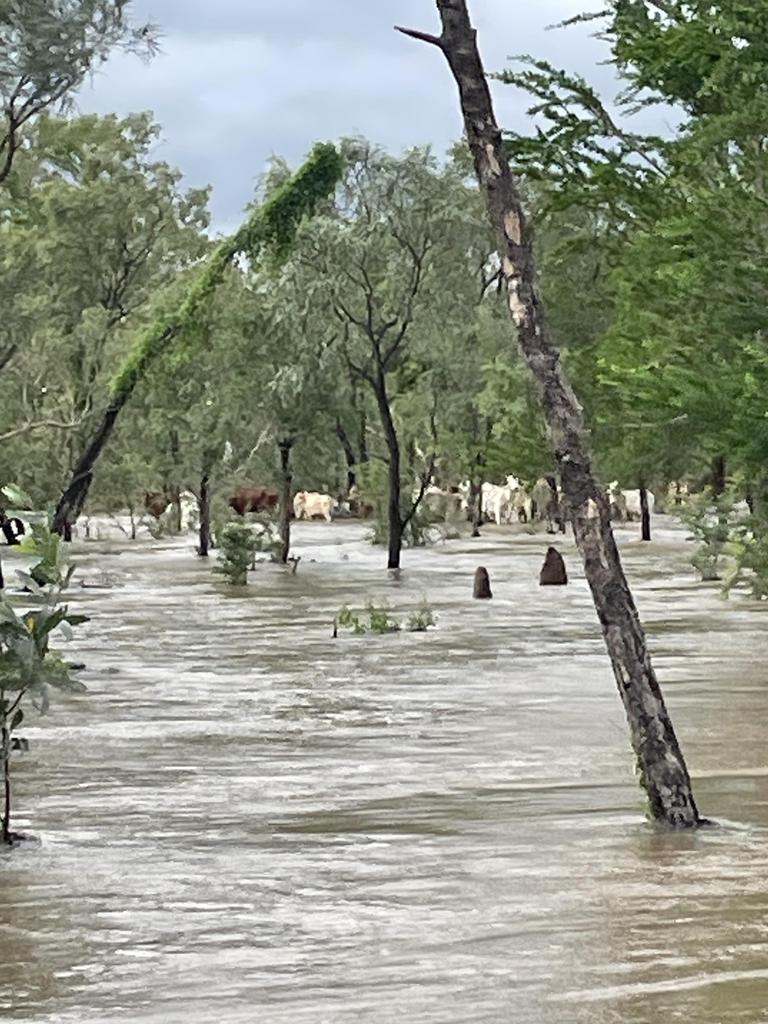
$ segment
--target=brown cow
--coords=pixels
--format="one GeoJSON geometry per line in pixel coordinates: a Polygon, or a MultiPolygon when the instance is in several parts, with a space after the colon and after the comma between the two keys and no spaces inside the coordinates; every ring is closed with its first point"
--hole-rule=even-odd
{"type": "Polygon", "coordinates": [[[238,515],[242,516],[249,512],[271,511],[277,507],[279,499],[278,492],[272,489],[261,487],[244,487],[239,488],[229,501],[229,505],[238,515]]]}
{"type": "Polygon", "coordinates": [[[145,508],[154,518],[159,519],[165,512],[170,504],[169,500],[163,492],[145,492],[144,499],[145,508]]]}

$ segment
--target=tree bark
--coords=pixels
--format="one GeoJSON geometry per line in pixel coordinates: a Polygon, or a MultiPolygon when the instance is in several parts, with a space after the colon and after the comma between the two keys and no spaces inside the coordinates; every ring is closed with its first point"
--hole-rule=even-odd
{"type": "Polygon", "coordinates": [[[713,492],[716,497],[721,495],[725,492],[727,481],[725,456],[719,455],[713,459],[712,466],[712,488],[713,492]]]}
{"type": "Polygon", "coordinates": [[[113,398],[105,410],[95,433],[75,467],[69,484],[59,500],[53,517],[52,530],[63,536],[65,540],[71,540],[71,529],[82,511],[92,480],[94,466],[112,434],[118,417],[130,394],[126,393],[113,398]]]}
{"type": "Polygon", "coordinates": [[[500,254],[511,316],[516,326],[520,350],[536,382],[550,438],[565,493],[572,525],[626,714],[641,780],[648,796],[650,813],[656,821],[675,827],[696,827],[700,822],[689,775],[651,663],[642,626],[624,574],[612,531],[607,498],[592,470],[581,408],[561,367],[560,356],[551,339],[537,285],[531,233],[522,208],[518,186],[511,172],[465,0],[436,0],[442,26],[440,37],[407,29],[402,32],[441,48],[458,86],[466,136],[500,254]],[[597,507],[598,517],[588,515],[590,498],[597,507]]]}
{"type": "Polygon", "coordinates": [[[386,388],[386,383],[383,373],[379,373],[375,380],[374,389],[388,452],[388,499],[387,503],[388,517],[388,569],[399,569],[400,565],[404,525],[402,516],[401,501],[400,446],[386,388]]]}
{"type": "Polygon", "coordinates": [[[336,424],[336,434],[342,446],[347,464],[347,496],[356,485],[356,475],[357,457],[341,420],[337,417],[336,424]]]}
{"type": "Polygon", "coordinates": [[[651,519],[648,498],[648,491],[642,483],[639,488],[639,493],[641,513],[641,537],[642,541],[651,541],[651,519]]]}
{"type": "Polygon", "coordinates": [[[3,765],[3,789],[4,793],[2,823],[0,830],[0,841],[5,844],[11,844],[10,820],[11,810],[10,754],[10,735],[7,727],[4,723],[0,731],[0,747],[2,751],[3,765]]]}
{"type": "Polygon", "coordinates": [[[283,564],[287,564],[290,548],[291,497],[292,485],[292,476],[290,458],[295,438],[285,437],[278,442],[281,467],[281,488],[280,505],[279,528],[281,543],[280,559],[283,564]]]}
{"type": "Polygon", "coordinates": [[[208,557],[210,546],[210,499],[209,476],[209,468],[205,466],[201,476],[198,501],[199,521],[199,543],[197,552],[199,557],[208,557]]]}

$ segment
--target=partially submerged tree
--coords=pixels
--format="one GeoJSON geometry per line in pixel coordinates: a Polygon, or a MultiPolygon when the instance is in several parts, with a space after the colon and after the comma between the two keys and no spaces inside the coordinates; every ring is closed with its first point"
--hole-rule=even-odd
{"type": "Polygon", "coordinates": [[[503,145],[466,0],[436,0],[442,27],[440,36],[404,28],[404,34],[434,45],[444,54],[457,85],[467,140],[498,244],[511,314],[522,354],[536,382],[550,438],[568,504],[571,521],[627,717],[642,782],[654,820],[673,827],[694,827],[701,824],[688,772],[651,663],[644,632],[624,574],[612,531],[607,499],[593,472],[581,409],[565,375],[558,352],[551,340],[538,287],[530,224],[523,211],[519,191],[503,145]],[[598,517],[590,516],[590,500],[597,506],[598,517]]]}

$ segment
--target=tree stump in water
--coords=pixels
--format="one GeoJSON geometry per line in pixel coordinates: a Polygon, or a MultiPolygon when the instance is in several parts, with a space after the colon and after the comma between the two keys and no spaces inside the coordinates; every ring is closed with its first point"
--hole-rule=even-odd
{"type": "Polygon", "coordinates": [[[489,575],[487,569],[483,567],[478,567],[475,572],[473,590],[473,599],[492,599],[492,594],[490,584],[489,575]]]}
{"type": "Polygon", "coordinates": [[[547,551],[543,565],[540,574],[540,585],[566,585],[568,581],[564,560],[560,554],[554,547],[550,546],[547,551]]]}

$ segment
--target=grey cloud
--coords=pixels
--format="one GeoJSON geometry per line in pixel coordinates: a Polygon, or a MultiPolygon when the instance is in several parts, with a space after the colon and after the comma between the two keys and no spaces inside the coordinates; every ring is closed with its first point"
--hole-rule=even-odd
{"type": "MultiPolygon", "coordinates": [[[[117,54],[81,93],[80,109],[99,112],[153,109],[165,136],[158,155],[181,168],[189,185],[213,184],[213,225],[226,231],[236,224],[269,155],[279,153],[296,163],[315,140],[360,133],[392,150],[426,142],[443,152],[462,132],[454,87],[439,53],[393,32],[396,22],[429,30],[437,26],[432,0],[219,0],[136,0],[135,16],[157,22],[163,31],[162,53],[146,66],[135,58],[117,54]]],[[[529,52],[584,75],[608,94],[614,91],[612,69],[598,65],[607,52],[585,27],[548,32],[544,28],[582,9],[578,0],[541,0],[526,6],[515,0],[476,0],[472,6],[487,67],[492,71],[506,65],[508,55],[529,52]]],[[[526,123],[526,97],[500,86],[496,91],[500,119],[505,126],[522,130],[526,123]]]]}

